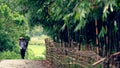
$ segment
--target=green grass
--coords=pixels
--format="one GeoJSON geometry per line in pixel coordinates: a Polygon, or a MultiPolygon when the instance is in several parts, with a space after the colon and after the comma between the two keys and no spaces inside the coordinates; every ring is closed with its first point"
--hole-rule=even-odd
{"type": "Polygon", "coordinates": [[[34,57],[41,57],[45,58],[45,53],[46,49],[45,46],[41,45],[43,46],[35,45],[30,45],[29,44],[28,49],[32,50],[32,51],[34,55],[34,57]]]}
{"type": "Polygon", "coordinates": [[[31,37],[29,44],[32,45],[44,45],[45,43],[45,38],[48,38],[48,36],[44,35],[39,36],[41,37],[31,37]]]}
{"type": "Polygon", "coordinates": [[[19,53],[17,53],[13,51],[3,51],[5,52],[0,52],[0,60],[3,59],[20,59],[21,58],[19,53]]]}
{"type": "Polygon", "coordinates": [[[31,39],[29,43],[28,49],[28,53],[27,58],[30,59],[37,59],[37,60],[41,59],[45,59],[46,49],[44,40],[46,40],[44,39],[49,37],[45,35],[41,35],[40,37],[31,37],[31,39]],[[30,54],[30,55],[29,56],[29,54],[30,54]]]}

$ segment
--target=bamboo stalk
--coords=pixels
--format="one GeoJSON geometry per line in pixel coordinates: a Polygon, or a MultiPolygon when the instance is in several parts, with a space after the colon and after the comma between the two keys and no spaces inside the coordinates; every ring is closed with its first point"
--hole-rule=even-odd
{"type": "Polygon", "coordinates": [[[102,58],[102,59],[92,64],[93,67],[100,63],[105,61],[107,58],[102,58]]]}
{"type": "Polygon", "coordinates": [[[96,51],[97,49],[97,54],[99,54],[99,50],[98,43],[99,45],[98,36],[98,24],[96,16],[95,18],[95,22],[96,34],[96,44],[97,48],[96,51]]]}

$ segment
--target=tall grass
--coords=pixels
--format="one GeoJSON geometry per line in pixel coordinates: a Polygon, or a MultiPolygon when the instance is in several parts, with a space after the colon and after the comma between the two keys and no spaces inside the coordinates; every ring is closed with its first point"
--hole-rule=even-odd
{"type": "Polygon", "coordinates": [[[45,53],[46,49],[44,45],[29,45],[28,48],[29,52],[28,50],[28,54],[25,55],[29,58],[26,59],[37,59],[38,60],[45,59],[45,53]],[[31,49],[31,53],[30,51],[31,49]],[[29,56],[29,54],[30,54],[30,55],[29,56]],[[32,55],[31,56],[31,54],[32,54],[32,55]]]}

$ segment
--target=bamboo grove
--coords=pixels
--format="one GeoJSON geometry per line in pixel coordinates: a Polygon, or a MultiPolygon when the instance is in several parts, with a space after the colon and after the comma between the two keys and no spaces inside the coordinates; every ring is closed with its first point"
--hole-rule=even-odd
{"type": "MultiPolygon", "coordinates": [[[[69,43],[72,41],[85,45],[89,47],[88,43],[89,44],[91,44],[95,47],[97,47],[97,54],[98,52],[101,56],[105,56],[119,51],[120,47],[120,26],[120,5],[120,1],[118,0],[50,0],[46,1],[42,0],[43,1],[36,1],[36,3],[37,4],[33,5],[39,9],[32,12],[31,13],[39,15],[37,16],[33,16],[33,18],[29,20],[35,21],[37,25],[39,24],[43,25],[44,28],[45,26],[45,31],[49,33],[54,40],[55,41],[60,42],[64,42],[69,43]],[[40,5],[39,7],[35,5],[40,5]],[[36,13],[33,12],[37,11],[36,12],[36,13]]],[[[70,45],[66,45],[66,47],[70,47],[70,45]]],[[[32,23],[31,23],[29,24],[34,24],[32,23]]]]}

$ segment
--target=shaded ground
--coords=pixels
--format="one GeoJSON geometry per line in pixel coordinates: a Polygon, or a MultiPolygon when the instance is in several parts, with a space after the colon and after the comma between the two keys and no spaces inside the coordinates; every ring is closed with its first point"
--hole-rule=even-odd
{"type": "Polygon", "coordinates": [[[0,68],[48,68],[44,66],[42,62],[43,61],[35,60],[0,60],[0,68]]]}

